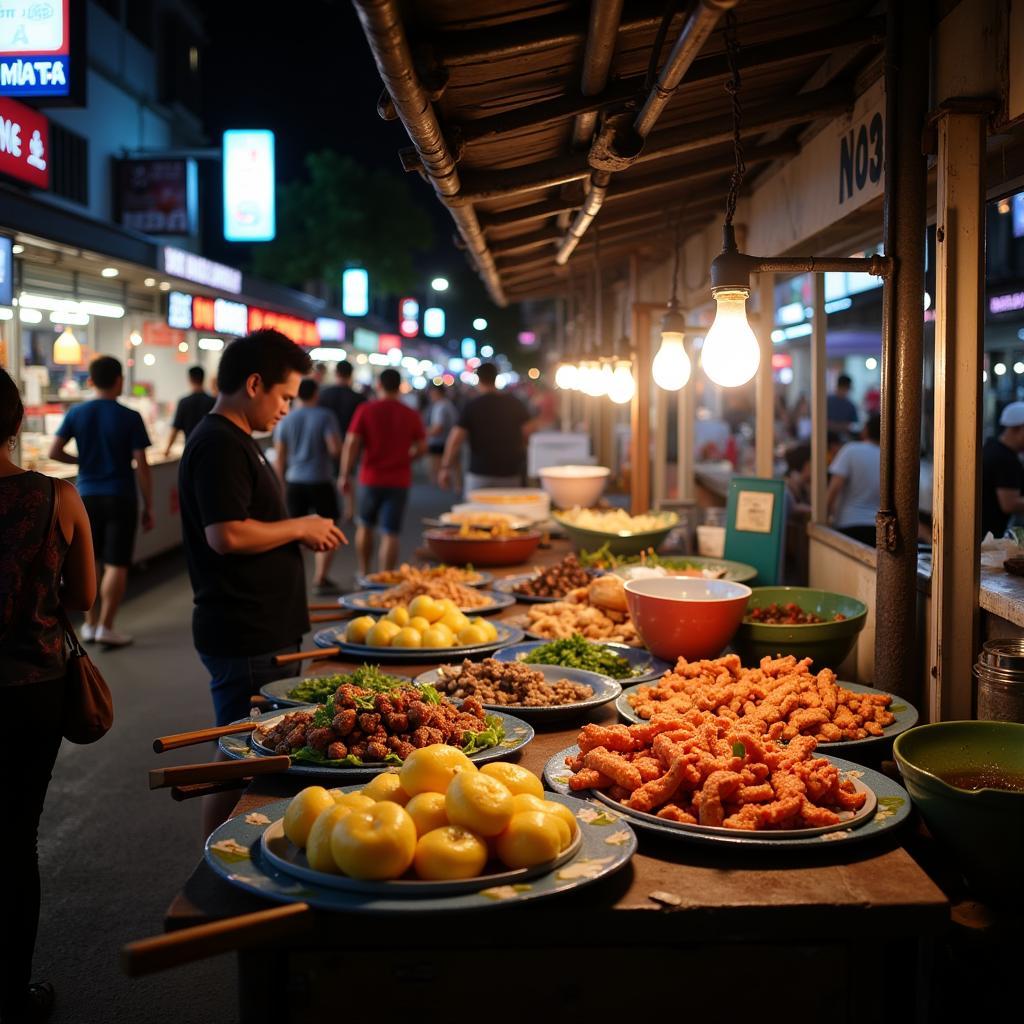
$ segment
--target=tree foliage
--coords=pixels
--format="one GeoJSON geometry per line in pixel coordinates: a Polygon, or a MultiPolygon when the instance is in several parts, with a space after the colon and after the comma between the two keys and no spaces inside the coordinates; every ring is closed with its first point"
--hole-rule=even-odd
{"type": "Polygon", "coordinates": [[[416,253],[428,249],[433,243],[430,217],[413,199],[406,181],[397,175],[365,167],[352,158],[330,149],[309,154],[306,159],[308,178],[283,185],[278,189],[277,238],[255,250],[252,269],[259,275],[296,287],[316,278],[336,282],[345,266],[355,263],[368,269],[374,288],[393,295],[409,289],[415,281],[414,262],[416,253]]]}

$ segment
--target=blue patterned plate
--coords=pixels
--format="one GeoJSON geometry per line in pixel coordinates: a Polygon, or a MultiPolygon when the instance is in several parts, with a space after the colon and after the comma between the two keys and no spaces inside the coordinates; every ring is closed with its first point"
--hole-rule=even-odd
{"type": "MultiPolygon", "coordinates": [[[[375,614],[386,614],[388,609],[371,603],[373,597],[381,594],[382,590],[365,590],[341,596],[338,600],[340,606],[354,611],[375,614]]],[[[505,593],[500,593],[493,591],[478,591],[482,597],[487,598],[488,602],[482,605],[474,607],[460,607],[460,611],[467,615],[485,615],[504,609],[516,603],[516,598],[505,593]]]]}
{"type": "MultiPolygon", "coordinates": [[[[366,575],[360,574],[355,575],[355,585],[361,590],[385,590],[403,581],[388,583],[377,582],[373,577],[378,574],[371,573],[366,575]]],[[[474,570],[468,567],[464,570],[474,574],[470,579],[462,581],[462,585],[473,587],[481,587],[490,584],[494,578],[493,574],[482,570],[474,570]]]]}
{"type": "MultiPolygon", "coordinates": [[[[914,707],[902,698],[894,694],[886,694],[893,699],[889,709],[896,721],[884,728],[881,736],[873,736],[858,740],[818,741],[816,750],[822,753],[840,753],[852,755],[875,754],[879,746],[891,742],[898,735],[914,726],[918,719],[918,712],[914,707]]],[[[623,690],[616,702],[616,708],[621,716],[629,722],[638,723],[644,721],[633,708],[628,698],[637,691],[638,686],[632,686],[623,690]]],[[[878,695],[886,692],[864,685],[837,680],[837,685],[854,692],[878,695]]]]}
{"type": "MultiPolygon", "coordinates": [[[[550,683],[563,679],[591,686],[594,692],[590,698],[572,703],[551,706],[533,705],[501,705],[484,703],[483,707],[489,711],[512,710],[524,720],[536,723],[545,723],[570,718],[581,719],[586,713],[615,699],[621,692],[621,685],[613,679],[593,672],[556,666],[538,665],[532,667],[541,672],[550,683]]],[[[453,668],[457,673],[459,666],[441,666],[443,667],[425,672],[414,678],[415,685],[436,685],[443,668],[453,668]]]]}
{"type": "MultiPolygon", "coordinates": [[[[655,657],[646,650],[619,643],[608,642],[601,644],[629,662],[635,674],[620,682],[632,685],[657,679],[672,668],[671,664],[655,657]]],[[[553,642],[549,640],[526,642],[503,648],[494,655],[496,660],[529,662],[530,653],[540,647],[553,642]]]]}
{"type": "Polygon", "coordinates": [[[411,663],[436,663],[456,658],[475,658],[490,655],[499,649],[522,640],[524,635],[523,630],[508,625],[498,620],[493,623],[497,632],[496,640],[479,645],[436,648],[397,648],[371,647],[364,644],[347,643],[344,639],[346,624],[323,629],[315,633],[313,638],[315,645],[321,648],[338,647],[341,654],[360,663],[368,660],[411,663]]]}
{"type": "Polygon", "coordinates": [[[574,890],[615,873],[629,862],[637,847],[636,835],[627,823],[608,814],[595,822],[591,803],[569,796],[553,794],[549,798],[566,805],[576,814],[581,836],[580,850],[567,862],[538,877],[514,884],[489,885],[473,892],[447,896],[437,895],[414,898],[351,892],[303,881],[277,868],[262,853],[262,837],[267,828],[284,815],[290,800],[278,801],[229,820],[212,833],[205,845],[205,859],[214,872],[236,887],[275,902],[306,902],[318,909],[351,912],[400,913],[473,910],[520,903],[574,890]]]}
{"type": "MultiPolygon", "coordinates": [[[[468,755],[476,764],[505,759],[524,748],[535,736],[534,730],[528,723],[499,711],[487,712],[500,718],[504,726],[504,737],[499,744],[468,755]]],[[[337,767],[297,762],[293,761],[286,774],[338,780],[367,780],[393,767],[383,762],[349,767],[337,767]]],[[[273,756],[273,752],[259,745],[254,736],[245,733],[222,736],[219,740],[220,750],[228,757],[234,759],[273,756]]],[[[300,710],[308,710],[315,706],[305,705],[259,716],[264,725],[271,725],[285,714],[300,710]]]]}
{"type": "MultiPolygon", "coordinates": [[[[670,836],[684,842],[779,850],[819,846],[825,842],[836,842],[848,845],[873,839],[900,826],[908,818],[911,805],[909,795],[900,785],[880,773],[831,755],[823,755],[840,770],[841,776],[873,792],[876,802],[874,812],[854,825],[830,830],[813,830],[814,835],[788,837],[782,832],[770,833],[689,826],[685,827],[625,808],[602,794],[598,796],[589,791],[595,812],[602,817],[624,818],[632,825],[642,830],[670,836]]],[[[565,763],[566,758],[577,756],[579,747],[574,745],[552,756],[545,766],[543,776],[546,783],[555,793],[565,795],[569,793],[568,781],[572,774],[565,763]]]]}

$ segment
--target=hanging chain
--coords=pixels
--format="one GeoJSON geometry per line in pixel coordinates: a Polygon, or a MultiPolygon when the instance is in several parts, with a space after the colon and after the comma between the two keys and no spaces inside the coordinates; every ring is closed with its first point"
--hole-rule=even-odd
{"type": "Polygon", "coordinates": [[[733,142],[735,166],[730,181],[726,207],[725,220],[726,225],[731,225],[735,212],[738,193],[744,179],[746,171],[740,130],[742,114],[740,98],[741,79],[738,65],[739,49],[736,26],[737,21],[734,9],[726,13],[725,35],[726,53],[730,77],[725,84],[725,90],[731,95],[733,130],[733,142]]]}
{"type": "Polygon", "coordinates": [[[680,259],[680,215],[678,210],[673,222],[673,235],[674,257],[672,283],[671,302],[674,306],[677,302],[677,289],[679,277],[680,259]]]}

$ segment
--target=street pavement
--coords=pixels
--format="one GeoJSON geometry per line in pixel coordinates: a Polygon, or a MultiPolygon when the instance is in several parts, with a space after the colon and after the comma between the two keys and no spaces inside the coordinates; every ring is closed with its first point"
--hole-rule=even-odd
{"type": "MultiPolygon", "coordinates": [[[[213,724],[206,676],[192,645],[190,624],[192,596],[181,549],[131,574],[128,598],[117,621],[118,629],[135,636],[135,645],[115,651],[90,649],[113,691],[116,723],[106,738],[93,746],[62,745],[41,824],[39,844],[43,900],[34,976],[52,981],[58,995],[53,1024],[163,1024],[230,1024],[237,1016],[235,956],[229,955],[135,980],[120,973],[119,951],[124,942],[161,933],[164,911],[203,855],[199,801],[173,802],[167,790],[148,791],[148,768],[214,759],[213,744],[157,755],[151,749],[153,737],[213,724]]],[[[438,514],[451,506],[454,497],[422,482],[414,485],[404,527],[401,557],[412,560],[420,539],[422,516],[438,514]]],[[[338,554],[331,574],[345,590],[352,589],[356,561],[351,546],[338,554]]],[[[349,523],[344,528],[352,541],[354,530],[349,523]]]]}

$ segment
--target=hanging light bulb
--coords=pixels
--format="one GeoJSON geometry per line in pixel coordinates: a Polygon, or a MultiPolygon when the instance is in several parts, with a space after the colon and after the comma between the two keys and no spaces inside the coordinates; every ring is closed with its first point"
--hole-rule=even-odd
{"type": "Polygon", "coordinates": [[[691,361],[684,347],[685,320],[679,311],[674,295],[662,320],[661,335],[661,345],[653,361],[652,372],[655,383],[662,389],[670,391],[678,391],[688,383],[692,370],[691,361]]]}
{"type": "Polygon", "coordinates": [[[562,390],[575,390],[578,386],[578,378],[579,372],[577,366],[569,362],[562,361],[556,369],[555,380],[556,387],[562,390]]]}
{"type": "Polygon", "coordinates": [[[620,405],[631,402],[635,394],[636,387],[630,363],[625,360],[618,360],[616,364],[607,391],[608,398],[614,403],[620,405]]]}
{"type": "Polygon", "coordinates": [[[701,354],[701,366],[711,381],[722,387],[738,387],[750,381],[757,371],[760,361],[760,346],[747,320],[746,301],[749,291],[742,288],[720,288],[713,291],[717,306],[715,319],[705,338],[701,354]]]}
{"type": "Polygon", "coordinates": [[[611,361],[603,361],[601,367],[601,373],[602,395],[606,396],[610,394],[610,389],[614,379],[614,367],[611,361]]]}
{"type": "Polygon", "coordinates": [[[53,359],[55,364],[68,366],[80,364],[82,360],[82,353],[81,346],[70,327],[66,326],[56,340],[53,347],[53,359]]]}
{"type": "Polygon", "coordinates": [[[601,366],[596,360],[586,360],[581,368],[581,380],[578,389],[590,397],[597,398],[602,397],[605,393],[605,382],[601,366]]]}

